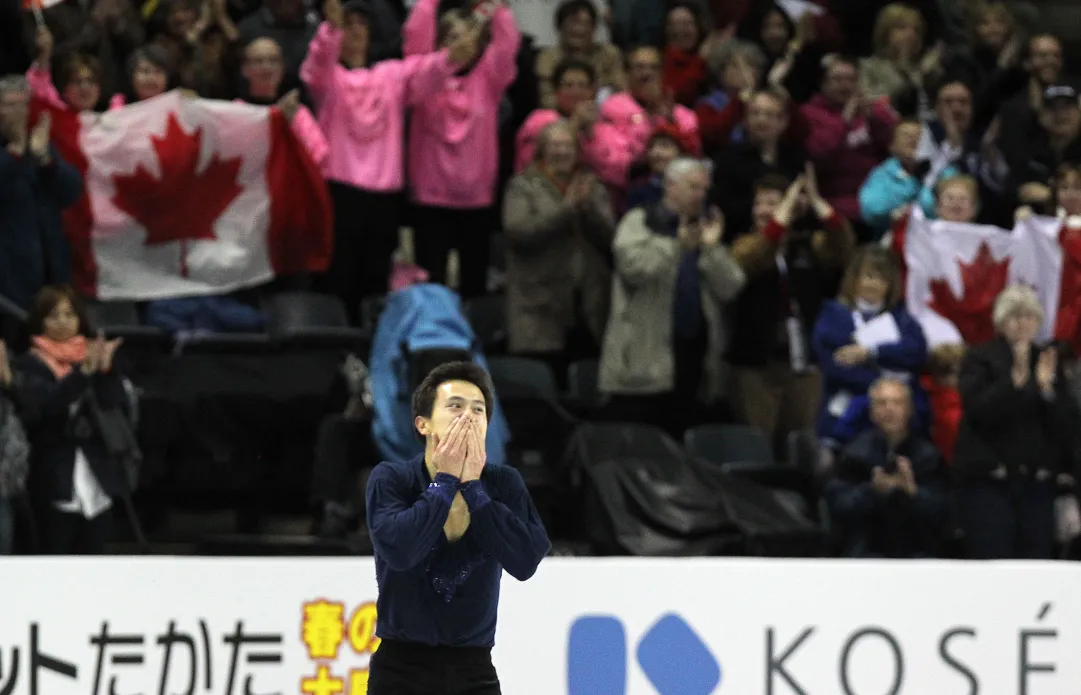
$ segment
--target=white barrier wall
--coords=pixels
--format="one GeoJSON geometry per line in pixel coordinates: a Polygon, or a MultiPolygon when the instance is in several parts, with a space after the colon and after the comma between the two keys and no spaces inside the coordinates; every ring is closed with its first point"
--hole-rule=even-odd
{"type": "MultiPolygon", "coordinates": [[[[1081,565],[1065,564],[725,560],[559,559],[546,559],[534,579],[522,584],[505,575],[495,658],[506,695],[998,695],[1078,695],[1081,691],[1081,565]]],[[[372,559],[191,559],[187,558],[29,559],[0,559],[0,695],[169,695],[191,693],[222,695],[358,695],[365,692],[367,660],[373,647],[376,591],[372,559]]]]}

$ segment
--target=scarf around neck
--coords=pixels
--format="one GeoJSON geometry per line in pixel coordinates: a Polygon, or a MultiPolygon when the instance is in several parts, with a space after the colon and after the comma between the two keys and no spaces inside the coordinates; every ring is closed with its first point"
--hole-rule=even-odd
{"type": "Polygon", "coordinates": [[[62,379],[70,374],[76,365],[82,362],[87,358],[88,344],[86,337],[80,335],[63,342],[53,340],[42,335],[32,337],[31,353],[49,367],[56,379],[62,379]]]}

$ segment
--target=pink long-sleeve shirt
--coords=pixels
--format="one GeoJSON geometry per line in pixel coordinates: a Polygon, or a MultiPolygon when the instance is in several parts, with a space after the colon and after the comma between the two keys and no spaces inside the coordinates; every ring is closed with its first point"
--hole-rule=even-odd
{"type": "Polygon", "coordinates": [[[818,94],[800,108],[807,125],[806,151],[814,166],[820,193],[838,213],[850,220],[860,220],[859,191],[865,179],[876,166],[889,156],[889,150],[893,130],[900,118],[885,101],[875,101],[866,116],[858,115],[851,121],[845,121],[842,106],[830,103],[823,95],[818,94]]]}
{"type": "MultiPolygon", "coordinates": [[[[423,205],[461,209],[483,208],[493,204],[498,171],[498,113],[503,93],[517,76],[516,57],[521,38],[510,10],[501,5],[491,16],[491,41],[474,67],[467,74],[451,76],[441,91],[414,107],[410,129],[408,174],[412,200],[423,205]]],[[[419,0],[403,28],[403,50],[406,55],[428,54],[436,48],[438,0],[419,0]]]]}
{"type": "MultiPolygon", "coordinates": [[[[615,187],[625,187],[628,182],[629,170],[633,160],[618,131],[610,124],[598,122],[594,124],[589,134],[583,133],[579,136],[580,158],[582,164],[591,170],[605,184],[615,187]]],[[[519,130],[516,137],[516,152],[515,173],[521,172],[533,161],[536,143],[540,134],[546,127],[563,117],[555,110],[539,109],[531,113],[519,130]]]]}
{"type": "Polygon", "coordinates": [[[327,142],[333,142],[321,167],[325,178],[372,192],[397,192],[404,186],[403,151],[405,109],[409,104],[415,106],[431,99],[444,85],[455,69],[447,51],[431,52],[398,60],[387,60],[365,69],[350,70],[338,63],[343,32],[324,22],[318,29],[300,70],[300,76],[315,101],[318,125],[327,142]]]}
{"type": "MultiPolygon", "coordinates": [[[[625,157],[632,162],[644,155],[649,141],[655,129],[666,122],[663,117],[650,115],[628,92],[620,92],[606,99],[601,108],[599,122],[614,127],[626,151],[625,157]]],[[[687,142],[693,144],[695,154],[701,154],[701,143],[697,117],[694,111],[681,105],[674,105],[671,117],[676,127],[685,134],[687,142]]]]}

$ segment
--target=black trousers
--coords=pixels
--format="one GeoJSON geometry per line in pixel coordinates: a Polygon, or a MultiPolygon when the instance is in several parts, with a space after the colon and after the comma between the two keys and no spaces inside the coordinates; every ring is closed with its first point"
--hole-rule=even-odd
{"type": "Polygon", "coordinates": [[[113,509],[109,509],[92,519],[86,519],[81,513],[63,512],[50,506],[42,511],[41,541],[45,555],[100,555],[105,553],[106,544],[111,537],[112,525],[111,520],[113,509]]]}
{"type": "Polygon", "coordinates": [[[388,640],[384,640],[371,658],[369,669],[368,695],[501,695],[500,685],[491,657],[490,649],[479,647],[451,647],[422,645],[388,640]]]}
{"type": "Polygon", "coordinates": [[[325,291],[336,295],[342,299],[352,317],[356,320],[361,300],[366,297],[385,294],[388,290],[392,257],[398,245],[402,193],[374,193],[333,181],[328,184],[332,200],[335,224],[334,247],[330,266],[325,279],[325,291]]]}
{"type": "Polygon", "coordinates": [[[721,406],[704,404],[697,399],[698,392],[705,375],[703,362],[707,347],[705,335],[695,339],[673,341],[674,366],[675,370],[673,391],[648,395],[613,395],[605,411],[606,419],[655,425],[665,430],[678,440],[682,440],[683,434],[687,429],[702,424],[729,421],[732,417],[721,406]]]}
{"type": "Polygon", "coordinates": [[[464,299],[486,294],[491,234],[495,226],[493,208],[459,209],[424,206],[419,204],[414,206],[413,214],[415,259],[417,264],[428,272],[431,282],[445,284],[448,255],[451,249],[457,249],[459,258],[459,293],[464,299]]]}
{"type": "Polygon", "coordinates": [[[956,491],[959,519],[965,534],[965,545],[969,559],[1052,559],[1054,552],[1054,503],[1056,491],[1054,481],[1035,481],[1028,478],[1009,481],[975,481],[960,485],[956,491]]]}

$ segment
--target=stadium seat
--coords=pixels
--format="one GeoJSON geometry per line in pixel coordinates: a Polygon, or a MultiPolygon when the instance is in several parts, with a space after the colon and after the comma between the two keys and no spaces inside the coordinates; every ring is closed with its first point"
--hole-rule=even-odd
{"type": "Polygon", "coordinates": [[[370,296],[362,300],[359,310],[360,322],[361,329],[370,337],[374,336],[379,318],[386,305],[387,299],[386,295],[370,296]]]}
{"type": "Polygon", "coordinates": [[[730,472],[736,472],[742,468],[768,467],[774,465],[774,459],[768,439],[758,428],[742,425],[704,425],[689,429],[684,436],[684,442],[688,452],[714,464],[730,472]]]}
{"type": "Polygon", "coordinates": [[[542,361],[519,357],[497,356],[488,359],[488,367],[512,436],[511,448],[526,459],[541,463],[552,460],[561,454],[566,438],[578,420],[561,405],[556,380],[548,364],[542,361]]]}
{"type": "Polygon", "coordinates": [[[263,333],[228,333],[195,332],[185,334],[181,333],[175,336],[175,354],[228,354],[232,355],[259,354],[272,351],[276,346],[270,335],[263,333]]]}
{"type": "Polygon", "coordinates": [[[818,460],[818,441],[814,431],[809,429],[790,432],[787,441],[787,461],[792,466],[811,473],[815,470],[818,460]]]}
{"type": "Polygon", "coordinates": [[[684,443],[688,453],[728,473],[742,476],[768,487],[790,490],[806,495],[809,487],[809,473],[787,464],[779,464],[775,460],[769,440],[761,430],[753,426],[725,424],[721,425],[705,425],[692,428],[684,434],[684,443]]]}
{"type": "Polygon", "coordinates": [[[285,345],[312,347],[337,348],[357,350],[364,344],[366,336],[363,330],[349,325],[346,307],[338,298],[330,295],[302,292],[287,292],[269,296],[265,304],[268,332],[273,339],[285,345]]]}
{"type": "Polygon", "coordinates": [[[600,410],[608,400],[607,396],[599,391],[598,385],[599,369],[599,361],[595,359],[575,361],[568,366],[567,400],[574,408],[589,411],[600,410]]]}
{"type": "Polygon", "coordinates": [[[506,301],[503,295],[487,295],[468,300],[463,304],[463,310],[482,348],[486,354],[499,354],[505,352],[507,341],[507,330],[506,301]]]}
{"type": "Polygon", "coordinates": [[[157,327],[145,325],[141,321],[136,303],[128,301],[103,301],[88,303],[86,308],[92,331],[101,331],[109,338],[123,338],[126,342],[151,343],[163,345],[169,343],[169,335],[157,327]]]}

